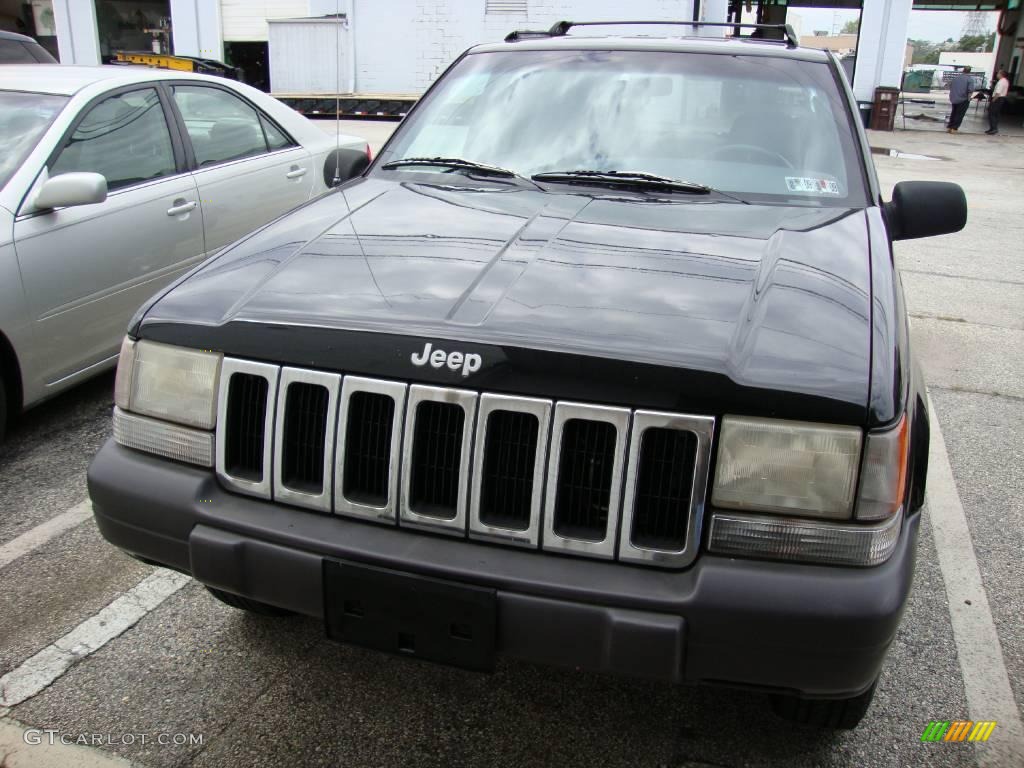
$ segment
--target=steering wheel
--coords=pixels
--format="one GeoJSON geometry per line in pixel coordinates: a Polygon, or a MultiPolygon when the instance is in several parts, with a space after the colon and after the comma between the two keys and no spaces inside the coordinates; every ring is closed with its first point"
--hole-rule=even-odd
{"type": "Polygon", "coordinates": [[[720,146],[711,152],[711,157],[716,158],[721,155],[731,151],[748,151],[780,162],[773,162],[772,165],[781,165],[790,169],[794,168],[791,162],[782,154],[756,145],[744,144],[737,143],[720,146]]]}

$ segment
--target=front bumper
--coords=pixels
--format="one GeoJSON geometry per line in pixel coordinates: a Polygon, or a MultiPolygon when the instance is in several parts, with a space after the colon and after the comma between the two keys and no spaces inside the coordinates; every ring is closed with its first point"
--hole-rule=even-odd
{"type": "Polygon", "coordinates": [[[323,558],[328,557],[496,589],[498,614],[497,647],[499,653],[532,661],[677,682],[729,684],[820,697],[838,698],[860,694],[873,683],[896,631],[912,581],[919,515],[909,515],[893,556],[879,567],[858,569],[736,559],[704,554],[686,571],[665,571],[457,540],[305,511],[229,493],[220,487],[212,471],[179,464],[122,447],[109,440],[89,467],[88,484],[98,528],[108,541],[133,554],[188,573],[207,585],[314,617],[324,616],[323,558]]]}

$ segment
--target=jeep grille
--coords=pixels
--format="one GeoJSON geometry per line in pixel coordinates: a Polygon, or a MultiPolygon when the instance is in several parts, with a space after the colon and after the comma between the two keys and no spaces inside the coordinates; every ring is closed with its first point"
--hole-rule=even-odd
{"type": "Polygon", "coordinates": [[[229,489],[318,511],[521,547],[667,567],[682,567],[693,561],[699,544],[714,418],[626,409],[402,383],[226,359],[222,369],[217,440],[217,475],[229,489]]]}

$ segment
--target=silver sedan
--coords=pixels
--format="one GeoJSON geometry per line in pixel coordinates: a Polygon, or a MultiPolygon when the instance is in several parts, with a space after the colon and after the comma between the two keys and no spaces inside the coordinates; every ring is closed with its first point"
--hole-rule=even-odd
{"type": "Polygon", "coordinates": [[[330,187],[339,164],[363,166],[370,151],[362,138],[329,135],[290,108],[245,84],[213,77],[135,67],[77,67],[54,65],[0,66],[0,439],[8,416],[114,365],[123,333],[134,311],[150,296],[218,250],[330,187]]]}

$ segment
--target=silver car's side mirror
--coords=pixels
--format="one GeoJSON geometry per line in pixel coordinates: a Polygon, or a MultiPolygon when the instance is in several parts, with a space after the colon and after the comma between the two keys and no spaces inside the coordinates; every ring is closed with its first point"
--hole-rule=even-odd
{"type": "Polygon", "coordinates": [[[51,177],[42,186],[33,203],[35,208],[40,210],[100,203],[107,199],[107,181],[103,175],[90,172],[70,172],[51,177]]]}

